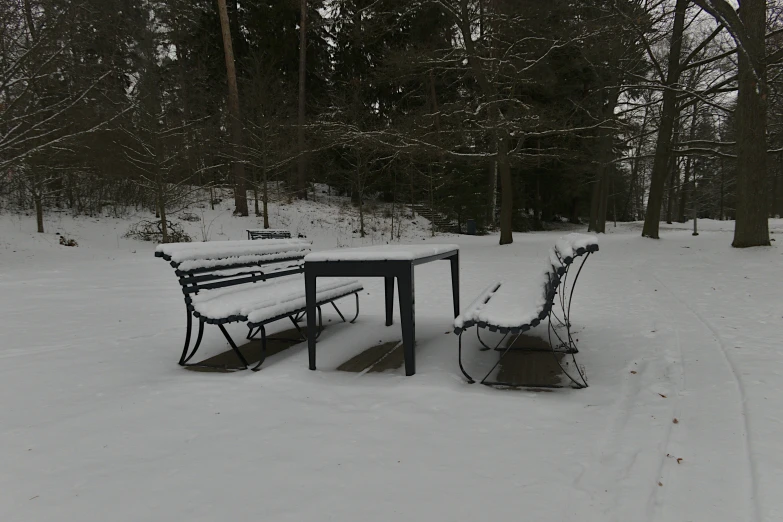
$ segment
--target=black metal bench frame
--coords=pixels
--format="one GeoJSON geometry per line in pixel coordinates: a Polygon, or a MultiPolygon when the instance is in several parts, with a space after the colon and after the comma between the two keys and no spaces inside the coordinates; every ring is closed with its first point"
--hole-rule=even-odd
{"type": "MultiPolygon", "coordinates": [[[[550,388],[562,388],[562,385],[502,382],[487,380],[510,351],[542,351],[551,352],[563,372],[575,388],[584,388],[588,387],[585,375],[576,361],[575,354],[578,353],[577,344],[571,332],[570,310],[575,287],[585,263],[591,254],[599,250],[597,243],[584,248],[575,249],[573,257],[561,257],[556,249],[555,252],[562,265],[554,270],[548,272],[549,277],[545,284],[546,303],[538,316],[528,324],[511,327],[504,327],[485,322],[467,321],[460,328],[455,328],[454,332],[459,338],[458,350],[459,368],[470,384],[476,382],[465,369],[462,362],[462,335],[466,330],[475,325],[478,339],[484,351],[490,350],[500,352],[498,360],[480,381],[481,384],[492,386],[550,388]],[[549,349],[513,348],[515,340],[525,332],[537,326],[545,319],[548,321],[548,336],[549,349]],[[497,332],[504,335],[495,346],[487,345],[481,338],[480,333],[481,329],[487,329],[491,332],[497,332]],[[558,354],[571,355],[579,380],[564,368],[557,357],[558,354]],[[569,273],[577,257],[584,256],[573,279],[569,281],[569,273]],[[504,348],[499,347],[509,336],[514,336],[504,348]],[[559,305],[562,317],[555,312],[555,305],[559,305]],[[551,341],[554,335],[556,344],[551,341]]],[[[492,299],[491,294],[484,303],[492,299]]]]}
{"type": "Polygon", "coordinates": [[[248,240],[269,239],[291,239],[292,235],[290,231],[284,230],[271,230],[273,229],[266,230],[248,229],[246,231],[248,236],[248,240]]]}
{"type": "MultiPolygon", "coordinates": [[[[170,256],[160,252],[155,252],[155,256],[170,262],[175,271],[184,296],[187,320],[185,343],[178,364],[182,366],[213,368],[228,370],[244,370],[249,368],[249,364],[224,326],[229,323],[248,322],[248,317],[241,315],[237,315],[216,319],[203,316],[195,310],[191,295],[203,291],[257,283],[281,277],[304,273],[302,262],[304,255],[296,255],[267,262],[262,261],[237,264],[230,264],[184,271],[179,269],[179,263],[172,261],[170,256]],[[241,363],[243,367],[233,368],[189,362],[197,352],[201,344],[205,324],[216,324],[241,363]],[[197,337],[194,347],[190,350],[193,326],[193,317],[199,320],[197,337]],[[274,265],[272,272],[263,272],[264,265],[274,265]],[[228,274],[219,272],[227,270],[233,271],[228,274]],[[284,263],[293,263],[285,267],[284,263]]],[[[260,322],[248,323],[249,332],[246,337],[249,341],[261,332],[261,359],[251,370],[258,371],[266,357],[267,340],[276,340],[296,343],[301,341],[295,339],[267,337],[265,326],[277,320],[290,318],[303,340],[308,340],[297,323],[305,316],[306,306],[294,310],[260,322]]],[[[356,297],[356,314],[350,322],[355,322],[359,314],[359,289],[332,298],[319,301],[317,305],[319,321],[316,339],[323,329],[321,306],[331,304],[345,323],[345,317],[333,301],[352,294],[356,297]]]]}

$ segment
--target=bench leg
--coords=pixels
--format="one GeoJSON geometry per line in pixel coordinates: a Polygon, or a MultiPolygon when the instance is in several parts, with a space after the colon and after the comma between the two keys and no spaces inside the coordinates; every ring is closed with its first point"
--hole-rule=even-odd
{"type": "Polygon", "coordinates": [[[266,343],[267,341],[265,329],[262,324],[259,328],[261,335],[261,348],[260,359],[256,366],[252,368],[252,371],[259,371],[261,366],[266,358],[266,343]]]}
{"type": "Polygon", "coordinates": [[[343,322],[347,322],[345,318],[339,309],[334,302],[331,302],[331,304],[340,317],[343,322]]]}
{"type": "Polygon", "coordinates": [[[180,365],[183,366],[187,365],[188,361],[193,357],[198,350],[200,346],[202,340],[204,328],[204,322],[199,320],[199,328],[195,345],[191,353],[187,357],[180,361],[180,365]]]}
{"type": "Polygon", "coordinates": [[[459,367],[461,371],[466,378],[469,384],[475,383],[475,381],[466,371],[463,366],[461,358],[462,348],[462,333],[460,333],[458,337],[459,337],[458,344],[458,357],[459,367]]]}
{"type": "Polygon", "coordinates": [[[353,295],[355,295],[356,305],[356,313],[354,317],[350,322],[352,325],[356,321],[358,317],[360,312],[359,303],[359,299],[358,292],[353,295]]]}
{"type": "Polygon", "coordinates": [[[248,368],[248,364],[245,358],[241,353],[236,345],[222,324],[217,324],[223,334],[238,357],[246,369],[248,368]]]}
{"type": "Polygon", "coordinates": [[[246,337],[247,340],[253,340],[257,334],[261,332],[261,326],[254,330],[251,326],[248,333],[246,337]]]}
{"type": "Polygon", "coordinates": [[[393,311],[394,289],[394,277],[384,277],[385,289],[385,296],[386,318],[386,326],[391,326],[393,323],[393,311]]]}
{"type": "Polygon", "coordinates": [[[353,319],[349,321],[347,321],[333,300],[331,303],[335,310],[341,318],[343,322],[348,322],[352,324],[355,322],[358,317],[359,313],[359,298],[358,293],[354,293],[356,301],[356,313],[353,319]]]}
{"type": "Polygon", "coordinates": [[[184,347],[178,364],[183,365],[189,349],[191,339],[192,325],[192,315],[190,311],[186,309],[187,319],[187,324],[186,337],[184,347]]]}
{"type": "Polygon", "coordinates": [[[570,323],[566,319],[566,326],[568,342],[564,341],[557,332],[552,322],[550,314],[548,329],[549,346],[552,346],[554,356],[554,346],[552,343],[552,333],[554,333],[562,346],[566,346],[569,351],[567,351],[571,356],[573,363],[581,382],[579,382],[568,372],[563,367],[558,360],[558,363],[564,375],[572,382],[575,387],[579,389],[588,387],[585,376],[579,367],[574,354],[579,350],[575,350],[575,342],[574,344],[570,332],[570,323]]]}
{"type": "Polygon", "coordinates": [[[301,328],[298,324],[296,319],[293,317],[288,316],[291,321],[293,325],[299,334],[302,340],[306,341],[307,339],[306,335],[304,333],[301,328]]]}
{"type": "Polygon", "coordinates": [[[406,375],[411,376],[415,374],[415,300],[413,268],[412,266],[408,269],[403,271],[397,278],[398,286],[400,309],[406,375]]]}
{"type": "Polygon", "coordinates": [[[492,347],[488,345],[481,339],[480,335],[481,327],[476,327],[477,337],[479,341],[482,346],[482,348],[480,348],[480,351],[488,351],[493,349],[492,347]]]}
{"type": "Polygon", "coordinates": [[[196,337],[196,344],[193,349],[188,356],[187,352],[182,352],[182,356],[179,361],[179,366],[187,366],[189,360],[191,360],[198,350],[199,346],[201,346],[201,339],[204,335],[204,321],[198,321],[198,334],[196,337]]]}

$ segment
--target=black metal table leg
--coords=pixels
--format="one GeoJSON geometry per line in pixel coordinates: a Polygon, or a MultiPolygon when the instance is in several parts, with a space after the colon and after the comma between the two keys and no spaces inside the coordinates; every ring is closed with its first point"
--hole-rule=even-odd
{"type": "Polygon", "coordinates": [[[414,375],[416,370],[415,361],[415,312],[414,269],[416,265],[447,259],[451,262],[453,302],[455,316],[459,314],[459,270],[458,249],[450,250],[423,257],[415,257],[409,260],[393,259],[341,260],[327,260],[305,261],[304,273],[305,277],[307,312],[309,366],[311,370],[316,370],[316,299],[315,286],[317,277],[384,277],[386,321],[387,326],[393,325],[394,278],[397,279],[398,294],[400,305],[401,322],[404,351],[406,376],[414,375]]]}
{"type": "Polygon", "coordinates": [[[404,356],[406,376],[410,376],[415,375],[415,298],[413,266],[411,264],[408,269],[399,274],[397,279],[399,296],[401,321],[404,350],[404,356]]]}
{"type": "Polygon", "coordinates": [[[385,277],[385,298],[386,320],[386,326],[391,326],[393,323],[393,310],[394,288],[394,277],[385,277]]]}
{"type": "Polygon", "coordinates": [[[307,319],[307,330],[309,365],[309,370],[316,370],[316,341],[317,333],[316,310],[316,275],[307,269],[307,264],[305,266],[306,311],[307,319]]]}
{"type": "Polygon", "coordinates": [[[459,277],[459,255],[458,253],[449,258],[451,270],[452,286],[453,299],[454,317],[458,317],[460,313],[460,305],[459,300],[460,300],[459,277]]]}

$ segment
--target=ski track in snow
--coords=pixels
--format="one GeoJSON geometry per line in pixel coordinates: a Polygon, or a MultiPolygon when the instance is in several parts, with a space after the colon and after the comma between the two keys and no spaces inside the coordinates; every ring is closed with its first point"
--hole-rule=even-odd
{"type": "MultiPolygon", "coordinates": [[[[574,481],[574,487],[586,492],[593,498],[611,491],[609,505],[602,508],[602,515],[609,521],[623,522],[630,519],[652,521],[656,518],[656,502],[662,488],[657,485],[667,458],[663,452],[653,465],[656,473],[644,476],[645,470],[649,471],[650,464],[639,462],[640,454],[643,450],[635,438],[638,433],[636,424],[641,420],[632,418],[645,403],[642,394],[652,388],[659,389],[660,385],[645,379],[655,379],[658,360],[666,360],[658,342],[653,344],[657,352],[655,359],[649,355],[640,361],[631,361],[626,367],[627,375],[622,382],[622,391],[612,407],[611,419],[605,432],[599,439],[593,452],[594,460],[574,481]],[[618,486],[629,480],[633,481],[638,479],[645,485],[638,485],[647,491],[644,511],[640,512],[639,497],[627,495],[628,490],[618,486]],[[590,483],[598,486],[589,487],[590,483]]],[[[684,379],[679,371],[676,380],[668,375],[667,383],[671,386],[663,388],[677,387],[677,392],[668,394],[677,398],[684,379]]],[[[658,317],[653,323],[654,332],[659,330],[658,326],[666,320],[659,314],[660,306],[650,309],[658,317]]],[[[662,445],[667,446],[672,433],[672,423],[667,424],[662,445]]],[[[669,416],[676,417],[679,409],[679,401],[675,400],[669,416]]],[[[617,286],[628,286],[626,282],[616,281],[617,286]]],[[[677,352],[682,353],[678,338],[677,352]]],[[[635,267],[632,274],[640,267],[635,267]]]]}
{"type": "Polygon", "coordinates": [[[711,334],[713,339],[717,345],[727,368],[730,372],[736,386],[739,413],[743,420],[742,424],[744,444],[743,450],[747,467],[745,471],[751,510],[749,521],[761,522],[761,512],[760,503],[758,498],[757,475],[751,449],[749,413],[746,406],[746,396],[744,382],[729,354],[724,341],[718,331],[697,311],[668,286],[654,271],[648,271],[652,276],[677,302],[703,325],[711,334]]]}

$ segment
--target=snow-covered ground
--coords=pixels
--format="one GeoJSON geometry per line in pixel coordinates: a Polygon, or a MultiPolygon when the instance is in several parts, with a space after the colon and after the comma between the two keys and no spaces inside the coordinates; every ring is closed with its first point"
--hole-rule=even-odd
{"type": "MultiPolygon", "coordinates": [[[[176,365],[184,335],[185,307],[171,267],[153,256],[154,245],[121,238],[130,221],[47,215],[47,231],[64,233],[78,241],[76,249],[60,246],[54,233],[36,235],[34,218],[0,215],[0,521],[274,520],[307,521],[463,520],[608,521],[783,521],[783,343],[783,238],[771,248],[731,249],[731,222],[700,222],[701,236],[692,237],[687,225],[664,226],[659,242],[639,237],[641,223],[621,225],[600,238],[602,250],[588,261],[576,291],[572,315],[590,388],[547,393],[493,389],[464,383],[457,367],[456,339],[451,330],[449,274],[444,263],[416,268],[417,375],[405,378],[402,371],[357,375],[334,371],[338,365],[371,345],[400,338],[399,325],[384,327],[382,280],[365,279],[361,314],[356,325],[332,324],[319,340],[319,372],[309,372],[304,343],[268,359],[259,373],[210,374],[184,371],[176,365]]],[[[499,247],[496,237],[440,236],[430,240],[426,222],[403,225],[403,241],[460,244],[463,306],[495,278],[521,287],[534,283],[559,233],[516,234],[514,245],[499,247]]],[[[272,226],[304,233],[320,248],[385,242],[380,234],[362,241],[349,239],[353,217],[325,204],[300,203],[283,207],[272,226]]],[[[225,210],[204,212],[212,240],[243,239],[245,228],[258,226],[256,218],[234,218],[225,210]]],[[[228,349],[217,328],[206,328],[203,356],[228,349]]],[[[783,237],[783,220],[772,220],[773,238],[783,237]]],[[[489,355],[470,349],[469,364],[489,355]]],[[[186,224],[199,241],[200,222],[186,224]]]]}

